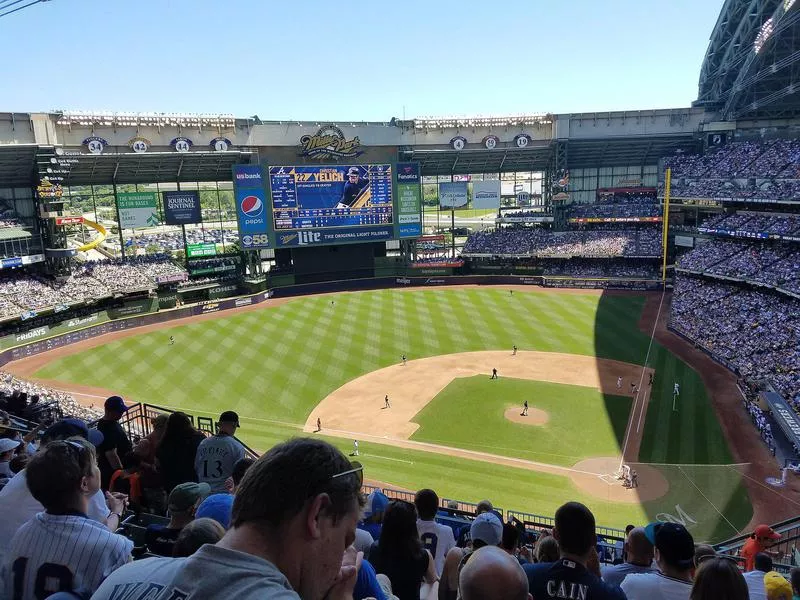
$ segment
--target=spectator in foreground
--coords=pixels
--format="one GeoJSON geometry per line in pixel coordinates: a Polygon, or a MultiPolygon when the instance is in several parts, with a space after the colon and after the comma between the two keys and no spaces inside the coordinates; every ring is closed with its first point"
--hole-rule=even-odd
{"type": "MultiPolygon", "coordinates": [[[[458,531],[457,540],[457,547],[464,548],[470,544],[470,535],[471,525],[465,525],[458,531]]],[[[488,500],[482,500],[476,505],[475,514],[476,517],[486,512],[493,512],[494,510],[492,503],[488,500]]],[[[500,518],[499,514],[497,518],[500,518]]]]}
{"type": "Polygon", "coordinates": [[[590,510],[582,504],[575,502],[567,502],[556,511],[553,535],[560,547],[560,560],[550,563],[529,564],[523,567],[528,579],[530,592],[535,599],[558,597],[590,598],[594,600],[609,599],[624,600],[625,596],[618,587],[609,586],[587,569],[587,565],[596,557],[595,545],[597,540],[595,519],[590,510]]]}
{"type": "Polygon", "coordinates": [[[234,466],[232,474],[229,480],[226,480],[225,485],[227,491],[232,494],[235,493],[245,474],[250,467],[255,463],[255,459],[246,457],[237,461],[234,466]]]}
{"type": "Polygon", "coordinates": [[[386,495],[379,491],[375,490],[368,495],[363,515],[363,520],[359,523],[358,527],[368,532],[375,541],[379,540],[382,529],[382,523],[384,519],[384,514],[389,504],[389,499],[386,495]]]}
{"type": "Polygon", "coordinates": [[[744,576],[751,600],[766,600],[766,591],[764,581],[764,576],[773,570],[773,562],[770,556],[764,553],[757,553],[754,559],[754,570],[746,572],[744,576]]]}
{"type": "Polygon", "coordinates": [[[698,544],[695,546],[694,563],[695,570],[699,568],[702,563],[706,560],[712,557],[716,557],[717,553],[713,547],[707,544],[698,544]]]}
{"type": "Polygon", "coordinates": [[[558,560],[560,556],[560,548],[557,540],[552,536],[541,536],[537,542],[535,550],[535,559],[537,563],[545,563],[554,562],[558,560]]]}
{"type": "Polygon", "coordinates": [[[165,431],[169,415],[165,412],[151,419],[152,431],[139,442],[134,449],[134,453],[140,457],[140,480],[144,504],[153,514],[165,514],[167,502],[167,496],[163,488],[163,479],[157,468],[156,455],[159,445],[165,431]]]}
{"type": "Polygon", "coordinates": [[[184,597],[215,599],[237,598],[243,600],[266,598],[282,600],[350,600],[357,576],[358,556],[351,546],[360,509],[362,476],[361,468],[354,468],[338,449],[319,439],[298,438],[275,446],[260,458],[247,473],[235,498],[233,510],[233,526],[216,545],[206,544],[187,559],[153,558],[126,565],[111,575],[94,595],[92,600],[109,600],[136,590],[145,591],[149,585],[162,587],[159,598],[184,597]]]}
{"type": "Polygon", "coordinates": [[[194,520],[197,508],[210,492],[209,486],[204,483],[187,482],[174,487],[170,494],[168,504],[170,520],[167,525],[152,524],[147,526],[145,534],[146,546],[151,553],[163,556],[172,556],[175,544],[182,530],[194,520]]]}
{"type": "Polygon", "coordinates": [[[781,536],[775,532],[772,528],[765,524],[761,524],[756,527],[750,537],[744,544],[740,552],[740,556],[745,559],[744,571],[752,571],[755,567],[755,558],[756,554],[767,551],[781,536]]]}
{"type": "Polygon", "coordinates": [[[234,436],[236,429],[240,427],[238,414],[233,411],[224,411],[219,417],[217,434],[202,440],[197,450],[195,461],[195,468],[198,481],[207,483],[211,486],[211,490],[214,494],[227,492],[225,481],[232,476],[235,464],[246,456],[244,447],[234,436]]]}
{"type": "Polygon", "coordinates": [[[611,586],[620,586],[625,577],[632,573],[647,573],[653,571],[652,564],[654,553],[654,546],[647,538],[644,527],[633,528],[628,534],[624,546],[624,551],[627,561],[621,564],[602,569],[602,579],[611,586]]]}
{"type": "Polygon", "coordinates": [[[437,576],[441,576],[446,556],[450,549],[456,546],[452,528],[435,522],[435,517],[439,507],[439,496],[431,489],[422,489],[416,493],[414,503],[418,514],[417,527],[420,539],[424,547],[433,555],[437,576]]]}
{"type": "Polygon", "coordinates": [[[221,494],[212,494],[203,500],[197,508],[196,515],[197,518],[210,518],[216,520],[225,530],[229,529],[231,524],[234,496],[227,493],[221,494]]]}
{"type": "Polygon", "coordinates": [[[629,599],[670,600],[689,598],[692,587],[692,572],[694,565],[694,542],[692,536],[683,525],[672,523],[651,523],[646,529],[648,539],[655,544],[655,560],[659,568],[658,572],[628,575],[622,583],[621,587],[629,599]]]}
{"type": "Polygon", "coordinates": [[[160,471],[164,480],[164,486],[168,494],[176,486],[182,483],[198,481],[194,466],[197,449],[205,436],[194,428],[190,419],[185,413],[175,412],[169,416],[165,432],[156,454],[160,471]]]}
{"type": "Polygon", "coordinates": [[[781,574],[775,571],[771,571],[765,575],[764,580],[766,595],[768,600],[792,600],[792,586],[781,574]]]}
{"type": "Polygon", "coordinates": [[[27,484],[33,496],[46,509],[21,527],[14,536],[2,567],[5,597],[17,600],[37,600],[59,591],[72,592],[82,597],[90,596],[108,575],[131,559],[132,542],[126,538],[116,534],[87,516],[90,499],[100,488],[100,476],[94,447],[81,437],[51,442],[32,458],[26,470],[27,484]]]}
{"type": "Polygon", "coordinates": [[[722,557],[710,557],[703,561],[697,572],[691,591],[690,600],[744,600],[753,599],[753,596],[748,596],[748,587],[735,561],[722,557]]]}
{"type": "MultiPolygon", "coordinates": [[[[23,469],[12,478],[0,492],[0,564],[12,538],[20,527],[46,508],[32,495],[27,484],[27,469],[23,469]]],[[[91,519],[103,524],[111,531],[117,530],[121,521],[121,516],[125,509],[125,499],[104,493],[99,489],[90,499],[87,515],[91,519]]],[[[75,437],[86,439],[95,446],[102,442],[104,436],[96,430],[89,430],[86,424],[78,419],[65,419],[52,425],[42,435],[42,448],[52,441],[63,440],[75,437]]]]}
{"type": "Polygon", "coordinates": [[[419,600],[422,580],[431,585],[437,580],[434,561],[429,551],[422,546],[417,529],[417,514],[413,504],[403,501],[391,501],[387,508],[380,539],[374,543],[369,553],[370,561],[378,574],[385,574],[391,582],[393,594],[401,600],[419,600]]]}
{"type": "Polygon", "coordinates": [[[516,559],[499,547],[486,546],[474,552],[469,561],[463,568],[459,576],[459,587],[461,598],[465,600],[533,600],[529,593],[527,577],[516,559]]]}
{"type": "Polygon", "coordinates": [[[208,518],[198,518],[187,524],[180,532],[173,545],[172,554],[173,557],[187,557],[193,555],[203,544],[216,544],[225,535],[225,529],[215,520],[208,518]]]}
{"type": "Polygon", "coordinates": [[[790,574],[790,581],[792,586],[793,592],[793,600],[800,600],[800,567],[792,567],[790,574]]]}
{"type": "Polygon", "coordinates": [[[110,396],[104,403],[104,416],[97,422],[97,430],[103,434],[103,442],[97,447],[98,455],[98,462],[102,478],[102,490],[108,490],[111,477],[115,471],[123,469],[122,458],[132,451],[132,445],[127,435],[119,423],[123,415],[128,409],[121,397],[117,396],[110,396]]]}
{"type": "Polygon", "coordinates": [[[455,600],[458,595],[458,579],[460,571],[474,551],[486,546],[499,546],[502,540],[503,525],[498,517],[492,512],[483,512],[470,524],[470,531],[468,535],[471,540],[472,547],[469,551],[456,546],[448,552],[439,585],[438,596],[440,600],[455,600]]]}

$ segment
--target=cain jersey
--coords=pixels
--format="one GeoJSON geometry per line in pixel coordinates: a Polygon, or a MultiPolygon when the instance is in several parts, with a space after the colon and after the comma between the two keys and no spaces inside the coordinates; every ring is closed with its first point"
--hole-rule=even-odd
{"type": "Polygon", "coordinates": [[[67,590],[87,599],[112,572],[131,560],[132,541],[120,535],[115,534],[99,523],[79,514],[57,515],[39,513],[20,528],[14,536],[2,567],[3,598],[14,600],[43,600],[55,592],[67,590]]]}

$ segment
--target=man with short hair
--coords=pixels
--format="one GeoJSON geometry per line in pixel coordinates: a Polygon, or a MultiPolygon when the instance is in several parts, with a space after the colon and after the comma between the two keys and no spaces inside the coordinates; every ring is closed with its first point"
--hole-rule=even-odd
{"type": "Polygon", "coordinates": [[[655,547],[654,555],[659,571],[648,573],[628,575],[622,583],[621,587],[630,600],[644,599],[649,600],[672,600],[689,599],[692,587],[692,573],[694,566],[694,542],[692,536],[683,525],[671,523],[652,523],[645,528],[647,537],[655,547]]]}
{"type": "Polygon", "coordinates": [[[133,544],[130,540],[114,533],[87,516],[90,499],[100,488],[100,476],[94,447],[82,438],[77,437],[62,441],[55,441],[48,444],[31,459],[26,469],[28,486],[34,498],[44,506],[45,510],[19,528],[12,540],[2,566],[3,597],[18,600],[33,600],[43,598],[57,592],[72,592],[81,597],[89,597],[109,574],[129,561],[133,544]]]}
{"type": "Polygon", "coordinates": [[[530,592],[536,600],[542,600],[548,598],[584,598],[594,600],[624,600],[625,596],[619,588],[608,585],[588,570],[587,566],[596,556],[595,544],[597,540],[595,519],[588,507],[576,502],[567,502],[556,511],[553,537],[558,541],[560,550],[560,560],[550,563],[527,564],[523,567],[528,579],[530,592]]]}
{"type": "Polygon", "coordinates": [[[225,482],[232,474],[235,463],[245,457],[245,448],[234,436],[236,429],[240,427],[238,414],[233,411],[225,411],[219,416],[218,427],[218,433],[201,441],[196,452],[195,469],[199,481],[207,483],[211,488],[212,493],[227,493],[225,482]]]}
{"type": "Polygon", "coordinates": [[[126,565],[111,575],[94,595],[92,600],[108,600],[121,597],[189,598],[253,600],[264,598],[283,600],[351,600],[356,578],[359,557],[351,546],[360,509],[362,476],[361,467],[354,467],[339,450],[321,439],[297,438],[277,445],[259,459],[246,474],[235,497],[231,528],[217,545],[204,545],[189,558],[153,558],[126,565]]]}
{"type": "Polygon", "coordinates": [[[175,542],[184,527],[194,520],[197,507],[210,494],[210,486],[206,483],[187,482],[178,485],[169,493],[168,506],[170,520],[167,525],[152,524],[147,526],[145,534],[146,546],[150,552],[163,556],[171,556],[175,542]]]}
{"type": "Polygon", "coordinates": [[[132,445],[127,435],[119,423],[122,417],[128,409],[123,400],[120,396],[111,396],[104,402],[104,416],[97,422],[97,430],[103,434],[103,442],[97,447],[98,457],[98,463],[102,477],[101,490],[108,490],[110,481],[114,472],[123,468],[122,459],[132,451],[132,445]]]}
{"type": "Polygon", "coordinates": [[[621,564],[601,569],[603,581],[612,586],[620,586],[627,575],[634,573],[647,573],[653,571],[652,564],[654,553],[654,546],[647,538],[645,528],[637,527],[630,531],[625,541],[623,550],[627,560],[621,564]]]}
{"type": "Polygon", "coordinates": [[[437,576],[441,576],[446,556],[450,549],[455,547],[455,540],[452,528],[435,522],[435,517],[439,507],[439,496],[431,489],[422,489],[416,493],[414,503],[418,514],[417,527],[420,538],[424,547],[430,552],[434,559],[437,576]]]}
{"type": "Polygon", "coordinates": [[[764,553],[757,553],[754,558],[754,570],[743,573],[748,588],[750,600],[766,600],[765,579],[765,575],[773,570],[773,562],[770,556],[764,553]]]}
{"type": "Polygon", "coordinates": [[[506,552],[497,547],[487,546],[475,551],[459,575],[459,585],[460,595],[463,600],[533,600],[529,592],[527,578],[524,571],[516,560],[506,552]]]}
{"type": "Polygon", "coordinates": [[[231,477],[226,482],[225,486],[227,491],[229,491],[232,495],[236,491],[247,470],[256,462],[253,458],[246,457],[239,460],[235,463],[231,477]]]}
{"type": "MultiPolygon", "coordinates": [[[[0,492],[0,564],[12,538],[20,527],[46,508],[32,495],[27,483],[27,469],[23,469],[14,476],[0,492]]],[[[114,531],[119,527],[121,516],[125,509],[125,501],[120,497],[98,490],[90,499],[87,511],[88,517],[106,526],[109,530],[114,531]]],[[[102,442],[103,436],[99,431],[88,429],[87,424],[79,419],[69,418],[60,421],[52,425],[43,432],[40,449],[45,447],[49,442],[77,437],[86,439],[96,447],[102,442]]]]}

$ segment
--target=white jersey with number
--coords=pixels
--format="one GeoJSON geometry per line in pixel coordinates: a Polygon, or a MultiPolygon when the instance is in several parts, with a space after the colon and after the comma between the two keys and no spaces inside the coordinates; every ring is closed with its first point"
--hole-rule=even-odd
{"type": "Polygon", "coordinates": [[[16,600],[37,600],[59,591],[71,591],[82,597],[89,597],[111,573],[131,560],[132,541],[109,531],[106,527],[83,515],[53,515],[46,513],[39,513],[19,529],[13,539],[2,567],[4,598],[16,600]]]}
{"type": "Polygon", "coordinates": [[[450,527],[431,521],[424,521],[418,518],[417,523],[418,533],[424,547],[433,555],[436,569],[437,575],[441,576],[446,556],[450,549],[456,546],[454,534],[450,527]]]}

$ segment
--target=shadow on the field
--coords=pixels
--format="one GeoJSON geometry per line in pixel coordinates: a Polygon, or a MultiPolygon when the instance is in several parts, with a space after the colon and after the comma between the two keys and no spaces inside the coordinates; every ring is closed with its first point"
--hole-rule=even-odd
{"type": "MultiPolygon", "coordinates": [[[[605,396],[606,411],[617,436],[620,454],[635,471],[638,462],[658,471],[669,484],[669,491],[659,499],[640,502],[650,521],[669,520],[684,523],[698,540],[722,540],[735,534],[746,525],[752,515],[752,509],[738,468],[726,465],[732,461],[714,411],[707,403],[703,384],[696,373],[655,341],[651,344],[651,335],[658,316],[661,292],[643,293],[606,291],[600,296],[596,312],[594,338],[596,356],[618,360],[642,366],[642,372],[635,377],[623,379],[621,392],[627,397],[626,408],[620,409],[621,396],[605,396]],[[640,403],[634,403],[634,388],[649,392],[648,410],[643,411],[640,403]],[[672,399],[675,382],[681,385],[681,394],[672,399]],[[653,384],[644,371],[645,367],[654,370],[653,384]]],[[[629,493],[647,497],[643,490],[631,489],[629,493]]],[[[669,310],[665,303],[661,310],[669,310]]]]}

